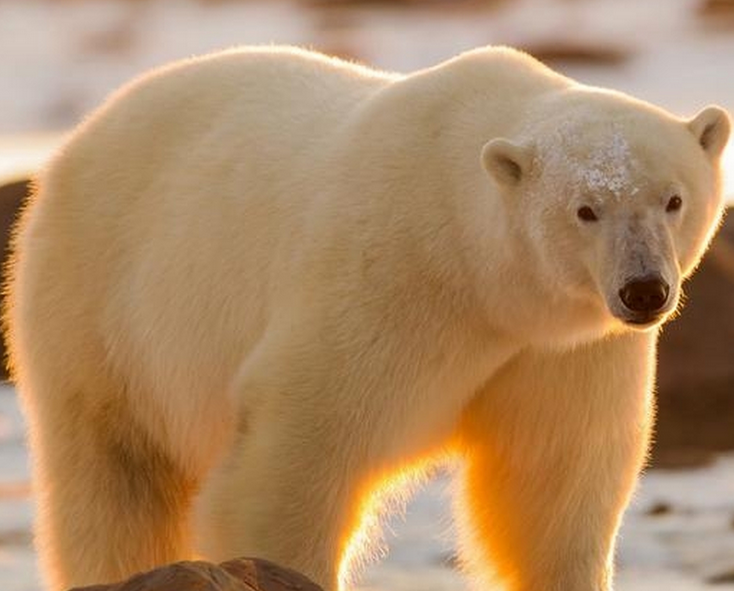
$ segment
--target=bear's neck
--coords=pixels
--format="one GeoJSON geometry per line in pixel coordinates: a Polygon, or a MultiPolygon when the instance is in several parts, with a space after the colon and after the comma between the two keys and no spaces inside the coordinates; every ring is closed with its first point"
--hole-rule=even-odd
{"type": "Polygon", "coordinates": [[[353,190],[343,204],[380,219],[381,240],[396,259],[385,263],[419,269],[464,305],[467,317],[493,318],[489,332],[527,334],[527,339],[538,338],[538,327],[550,320],[546,309],[553,301],[552,288],[532,273],[523,234],[516,231],[516,220],[505,210],[508,206],[481,165],[480,156],[483,145],[494,137],[514,137],[517,125],[509,116],[489,116],[494,111],[504,114],[510,105],[522,112],[527,89],[511,88],[500,95],[474,79],[468,89],[460,87],[467,71],[454,72],[443,66],[388,84],[360,104],[337,135],[344,143],[336,142],[334,170],[349,176],[353,190]],[[530,293],[535,303],[524,306],[530,293]],[[520,323],[527,329],[518,331],[520,323]]]}

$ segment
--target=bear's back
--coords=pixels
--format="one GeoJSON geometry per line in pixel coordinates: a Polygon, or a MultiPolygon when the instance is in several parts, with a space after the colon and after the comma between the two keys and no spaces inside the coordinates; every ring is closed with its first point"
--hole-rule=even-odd
{"type": "MultiPolygon", "coordinates": [[[[220,150],[250,144],[267,151],[267,144],[279,144],[280,148],[303,149],[303,143],[338,125],[360,101],[395,78],[358,65],[292,48],[253,47],[233,50],[175,63],[140,77],[113,94],[78,130],[52,168],[63,172],[82,162],[88,174],[90,163],[97,167],[111,160],[99,158],[99,147],[114,148],[116,158],[133,158],[139,174],[145,173],[146,163],[154,163],[157,171],[166,155],[174,151],[179,165],[183,154],[203,160],[216,154],[207,143],[208,138],[216,137],[220,150]],[[195,153],[205,149],[205,155],[195,153]]],[[[284,158],[291,155],[284,151],[279,156],[284,158]]]]}

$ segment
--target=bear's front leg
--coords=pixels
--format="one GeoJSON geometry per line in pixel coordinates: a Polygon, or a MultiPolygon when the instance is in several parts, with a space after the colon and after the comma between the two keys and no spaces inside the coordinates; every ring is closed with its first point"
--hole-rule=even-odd
{"type": "Polygon", "coordinates": [[[492,379],[466,411],[460,429],[460,444],[466,460],[462,495],[457,507],[463,540],[464,560],[483,588],[497,575],[511,591],[609,591],[612,587],[613,555],[616,534],[646,455],[653,416],[652,386],[654,377],[654,350],[656,335],[650,332],[614,336],[564,352],[529,351],[519,356],[492,379]]]}

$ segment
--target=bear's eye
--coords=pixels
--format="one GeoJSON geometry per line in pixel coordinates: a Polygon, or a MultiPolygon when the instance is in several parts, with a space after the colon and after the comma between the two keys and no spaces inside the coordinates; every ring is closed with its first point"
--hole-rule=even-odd
{"type": "Polygon", "coordinates": [[[583,206],[577,210],[577,214],[578,218],[584,221],[589,222],[599,220],[592,208],[588,206],[583,206]]]}
{"type": "Polygon", "coordinates": [[[681,209],[682,203],[682,198],[678,195],[673,195],[669,200],[666,206],[666,212],[675,212],[681,209]]]}

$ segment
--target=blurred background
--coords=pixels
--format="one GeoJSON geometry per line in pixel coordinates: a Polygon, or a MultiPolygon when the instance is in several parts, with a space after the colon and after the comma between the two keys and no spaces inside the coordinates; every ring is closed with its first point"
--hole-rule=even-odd
{"type": "MultiPolygon", "coordinates": [[[[506,44],[524,49],[556,69],[585,83],[615,88],[653,102],[688,117],[707,104],[716,102],[734,112],[734,0],[215,0],[0,0],[0,241],[4,238],[27,189],[27,181],[73,126],[116,87],[145,70],[176,59],[242,44],[297,44],[394,71],[407,72],[433,64],[466,49],[489,44],[506,44]]],[[[625,522],[618,555],[619,591],[687,591],[734,589],[734,251],[734,219],[727,220],[696,276],[686,286],[687,304],[683,315],[665,328],[660,348],[659,423],[651,464],[625,522]]],[[[391,520],[386,538],[390,553],[384,561],[368,569],[361,582],[362,591],[445,591],[466,588],[456,569],[449,513],[449,471],[442,471],[407,508],[404,518],[391,520]]],[[[0,588],[9,591],[41,591],[31,545],[32,510],[23,424],[12,385],[0,386],[0,588]]],[[[726,194],[734,203],[734,146],[725,152],[726,194]]]]}

